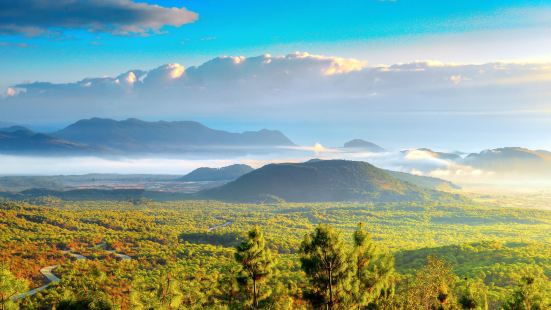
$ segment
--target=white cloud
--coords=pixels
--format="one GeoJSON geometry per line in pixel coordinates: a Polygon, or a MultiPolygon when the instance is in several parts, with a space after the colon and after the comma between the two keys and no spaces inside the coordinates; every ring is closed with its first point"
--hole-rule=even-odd
{"type": "Polygon", "coordinates": [[[364,61],[296,52],[285,56],[262,55],[255,57],[218,57],[198,66],[184,67],[179,64],[168,64],[148,71],[132,70],[115,77],[87,78],[73,83],[57,84],[45,82],[28,83],[11,86],[24,91],[13,94],[0,103],[0,113],[8,119],[18,122],[57,122],[97,116],[117,118],[136,117],[182,119],[191,119],[202,117],[289,119],[315,119],[321,121],[340,119],[347,123],[362,122],[367,118],[406,115],[444,116],[449,115],[517,115],[516,110],[526,115],[541,115],[541,111],[548,111],[549,85],[551,78],[551,65],[535,63],[493,63],[478,65],[445,64],[433,61],[370,67],[364,61]]]}
{"type": "Polygon", "coordinates": [[[149,86],[147,85],[160,86],[166,86],[170,85],[173,81],[181,78],[185,71],[184,67],[182,65],[175,63],[172,64],[168,64],[149,71],[143,80],[143,85],[149,86]]]}

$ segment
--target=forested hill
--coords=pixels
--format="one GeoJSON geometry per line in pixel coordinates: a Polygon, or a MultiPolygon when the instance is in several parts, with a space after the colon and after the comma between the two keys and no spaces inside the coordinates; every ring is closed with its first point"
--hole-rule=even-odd
{"type": "Polygon", "coordinates": [[[300,163],[270,164],[249,173],[235,180],[220,187],[204,191],[200,195],[205,198],[233,201],[256,202],[282,199],[291,202],[355,201],[387,202],[392,201],[424,201],[428,199],[455,199],[457,196],[421,187],[394,177],[387,171],[376,167],[366,162],[339,160],[323,160],[300,163]]]}

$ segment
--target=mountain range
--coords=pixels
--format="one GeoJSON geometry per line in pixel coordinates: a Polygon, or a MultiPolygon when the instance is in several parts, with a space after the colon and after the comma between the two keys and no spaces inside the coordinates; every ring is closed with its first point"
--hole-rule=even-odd
{"type": "Polygon", "coordinates": [[[11,127],[0,129],[0,152],[10,154],[34,154],[38,153],[47,155],[64,153],[73,154],[99,151],[91,147],[75,142],[69,141],[56,137],[40,133],[36,133],[24,127],[18,126],[13,126],[11,127]]]}
{"type": "MultiPolygon", "coordinates": [[[[239,133],[213,129],[194,121],[179,121],[169,122],[165,121],[149,122],[136,119],[130,119],[119,121],[110,119],[92,118],[78,121],[62,129],[52,133],[38,133],[21,126],[11,126],[0,129],[0,154],[63,156],[96,155],[102,156],[115,155],[128,155],[132,156],[149,155],[171,155],[193,154],[204,155],[215,154],[227,156],[250,154],[257,154],[291,152],[300,152],[293,142],[279,131],[263,129],[258,131],[250,131],[239,133]]],[[[469,166],[479,170],[502,174],[548,177],[551,172],[551,152],[540,150],[534,150],[518,147],[505,147],[468,154],[457,152],[440,152],[425,148],[413,149],[400,152],[405,159],[415,151],[421,151],[421,155],[439,159],[450,163],[469,166]]],[[[353,153],[372,152],[384,156],[383,152],[391,153],[374,143],[360,139],[354,139],[345,143],[343,147],[336,149],[346,157],[353,153]]],[[[407,163],[415,169],[415,162],[411,161],[407,163]]],[[[238,172],[230,178],[239,176],[238,172]]]]}
{"type": "Polygon", "coordinates": [[[284,146],[294,146],[293,142],[279,131],[266,129],[236,133],[212,129],[197,122],[187,121],[168,122],[164,121],[148,122],[135,119],[130,119],[119,121],[108,119],[93,118],[79,121],[51,134],[35,133],[28,129],[18,126],[0,129],[0,152],[9,153],[31,153],[40,154],[45,153],[72,154],[76,152],[126,154],[159,154],[176,154],[188,152],[212,152],[221,150],[230,153],[246,150],[252,152],[284,146]]]}

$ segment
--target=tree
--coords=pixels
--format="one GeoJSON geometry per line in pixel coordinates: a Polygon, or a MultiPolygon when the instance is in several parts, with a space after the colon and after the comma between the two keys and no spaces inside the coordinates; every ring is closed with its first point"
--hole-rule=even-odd
{"type": "Polygon", "coordinates": [[[18,308],[12,299],[16,294],[21,293],[27,290],[27,284],[23,281],[16,278],[10,271],[7,267],[2,264],[0,267],[0,309],[4,310],[18,308]]]}
{"type": "Polygon", "coordinates": [[[488,302],[487,295],[488,289],[482,280],[480,279],[475,280],[471,279],[466,279],[461,294],[459,298],[459,303],[462,309],[488,310],[488,302]]]}
{"type": "Polygon", "coordinates": [[[89,298],[84,298],[73,300],[75,299],[70,299],[61,301],[55,308],[59,310],[79,310],[83,309],[102,310],[110,310],[114,308],[110,301],[106,300],[97,297],[89,298]]]}
{"type": "Polygon", "coordinates": [[[315,307],[325,305],[326,309],[332,309],[335,305],[347,303],[347,297],[346,290],[349,290],[350,274],[348,256],[341,237],[334,229],[327,225],[319,224],[313,233],[306,235],[304,240],[301,245],[301,267],[308,277],[311,285],[311,290],[305,294],[315,307]]]}
{"type": "Polygon", "coordinates": [[[272,258],[271,252],[267,247],[263,234],[256,225],[248,234],[248,239],[237,247],[235,255],[236,261],[241,264],[242,269],[241,272],[245,274],[246,278],[252,281],[253,293],[253,306],[258,308],[258,301],[259,290],[258,285],[269,277],[272,272],[274,262],[272,258]]]}
{"type": "Polygon", "coordinates": [[[142,274],[135,275],[132,284],[132,288],[129,296],[131,308],[134,309],[178,309],[182,306],[183,300],[183,294],[181,290],[181,285],[173,266],[168,266],[151,277],[147,277],[142,274]]]}
{"type": "Polygon", "coordinates": [[[547,309],[551,308],[551,286],[550,282],[541,269],[536,269],[536,271],[525,274],[520,280],[520,282],[515,290],[509,300],[507,300],[503,306],[503,310],[534,310],[547,309]]]}
{"type": "Polygon", "coordinates": [[[363,223],[359,223],[357,229],[353,234],[353,241],[352,264],[354,275],[352,289],[352,293],[355,302],[358,309],[364,308],[369,305],[375,305],[379,299],[392,296],[394,291],[394,262],[392,256],[380,254],[375,244],[371,241],[371,237],[364,227],[363,223]]]}
{"type": "Polygon", "coordinates": [[[453,309],[456,305],[455,298],[453,294],[453,290],[455,282],[455,276],[446,262],[433,256],[428,256],[426,266],[417,272],[413,282],[407,287],[403,302],[405,308],[412,309],[453,309]]]}
{"type": "Polygon", "coordinates": [[[167,309],[178,309],[182,302],[183,296],[182,292],[180,290],[180,284],[178,280],[173,276],[169,270],[161,279],[161,284],[158,289],[158,296],[161,302],[162,308],[167,309]]]}

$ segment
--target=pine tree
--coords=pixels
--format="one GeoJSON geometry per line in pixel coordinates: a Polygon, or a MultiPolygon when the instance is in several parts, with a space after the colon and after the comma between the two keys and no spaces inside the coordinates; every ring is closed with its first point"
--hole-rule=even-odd
{"type": "Polygon", "coordinates": [[[239,245],[235,254],[236,261],[242,265],[242,272],[246,278],[252,281],[253,293],[253,306],[258,308],[259,298],[259,284],[267,279],[272,272],[274,262],[272,258],[271,252],[267,247],[263,234],[259,228],[256,225],[248,234],[248,240],[247,240],[239,245]]]}
{"type": "Polygon", "coordinates": [[[364,228],[363,223],[359,223],[357,229],[353,234],[353,240],[352,265],[354,273],[352,290],[352,294],[355,302],[358,309],[364,308],[369,305],[376,305],[379,299],[387,298],[392,296],[394,291],[394,262],[392,256],[380,254],[376,246],[371,240],[369,233],[364,228]]]}
{"type": "Polygon", "coordinates": [[[348,256],[341,237],[334,229],[327,225],[319,225],[313,233],[306,235],[301,247],[301,265],[303,270],[310,280],[311,288],[305,295],[315,307],[324,305],[326,309],[331,309],[339,304],[343,305],[348,302],[346,290],[349,290],[350,274],[348,256]]]}

